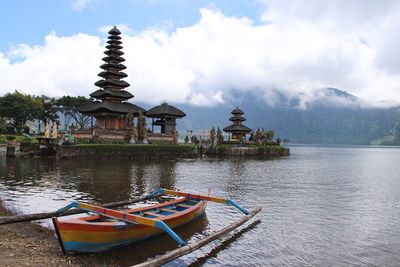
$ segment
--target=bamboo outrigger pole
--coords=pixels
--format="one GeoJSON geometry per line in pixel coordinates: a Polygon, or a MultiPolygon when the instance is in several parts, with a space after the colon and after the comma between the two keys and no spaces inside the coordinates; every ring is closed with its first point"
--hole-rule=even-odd
{"type": "MultiPolygon", "coordinates": [[[[32,221],[36,220],[49,219],[58,215],[57,211],[49,212],[29,214],[18,215],[10,216],[6,216],[0,217],[0,225],[7,224],[22,222],[32,221]]],[[[111,208],[123,206],[155,198],[162,196],[162,194],[156,194],[152,193],[154,194],[149,194],[142,197],[124,201],[115,202],[104,204],[102,204],[102,207],[111,208]]],[[[63,213],[61,216],[73,215],[74,214],[84,213],[87,211],[75,209],[77,210],[69,210],[63,213]]]]}
{"type": "Polygon", "coordinates": [[[210,235],[203,239],[192,244],[189,244],[182,247],[176,249],[165,254],[158,258],[142,263],[130,267],[151,267],[160,266],[182,256],[200,248],[206,245],[224,235],[232,231],[249,220],[262,210],[258,207],[239,220],[233,223],[219,231],[215,233],[210,235]]]}
{"type": "Polygon", "coordinates": [[[223,198],[209,196],[203,195],[194,194],[178,191],[176,191],[168,189],[160,188],[159,190],[155,192],[155,193],[171,195],[184,197],[189,198],[209,201],[219,203],[230,205],[238,209],[245,214],[249,214],[249,212],[231,199],[227,199],[223,198]]]}

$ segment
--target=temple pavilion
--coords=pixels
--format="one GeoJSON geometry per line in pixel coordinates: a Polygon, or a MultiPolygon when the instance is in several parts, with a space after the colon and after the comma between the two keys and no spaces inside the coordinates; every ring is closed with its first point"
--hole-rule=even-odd
{"type": "Polygon", "coordinates": [[[232,125],[229,126],[224,128],[223,130],[231,135],[230,138],[231,141],[239,141],[245,139],[246,134],[250,133],[252,130],[241,123],[247,120],[241,116],[245,113],[243,111],[238,108],[240,107],[236,107],[231,113],[233,116],[228,120],[232,121],[232,125]]]}
{"type": "Polygon", "coordinates": [[[147,111],[145,115],[149,118],[152,118],[152,132],[154,132],[154,126],[161,126],[161,134],[172,135],[175,133],[176,127],[176,119],[185,117],[186,115],[184,112],[173,106],[166,103],[160,105],[152,108],[147,111]]]}
{"type": "Polygon", "coordinates": [[[99,67],[104,70],[98,74],[102,79],[96,82],[95,85],[100,88],[89,95],[96,100],[95,101],[83,103],[79,108],[79,111],[85,115],[94,116],[96,119],[96,129],[115,130],[122,130],[126,129],[126,117],[129,112],[137,117],[140,111],[144,113],[144,109],[126,101],[134,97],[132,94],[125,90],[131,85],[122,79],[127,77],[127,74],[121,71],[127,68],[122,64],[125,60],[122,56],[124,53],[120,50],[124,47],[121,46],[122,42],[120,36],[121,32],[115,27],[110,30],[105,52],[106,56],[102,59],[105,63],[99,67]]]}

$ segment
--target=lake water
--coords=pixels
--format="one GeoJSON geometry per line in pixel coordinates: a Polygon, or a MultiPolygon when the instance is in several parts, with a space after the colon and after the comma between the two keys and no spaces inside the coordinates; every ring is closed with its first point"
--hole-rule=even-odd
{"type": "MultiPolygon", "coordinates": [[[[142,195],[155,189],[161,187],[206,194],[210,186],[213,195],[232,198],[248,209],[260,205],[263,209],[248,227],[204,248],[172,262],[169,266],[203,265],[228,266],[303,265],[336,266],[400,266],[400,148],[372,147],[339,147],[291,146],[291,157],[271,160],[241,159],[204,159],[152,161],[116,160],[77,160],[61,161],[37,159],[6,159],[4,155],[0,155],[0,198],[11,208],[20,213],[26,213],[55,210],[73,200],[92,201],[102,203],[123,200],[142,195]]],[[[190,243],[224,227],[242,216],[238,211],[230,207],[209,203],[206,215],[178,232],[190,243]]],[[[127,266],[164,253],[177,247],[168,236],[161,236],[143,243],[108,252],[106,256],[119,265],[127,266]]]]}

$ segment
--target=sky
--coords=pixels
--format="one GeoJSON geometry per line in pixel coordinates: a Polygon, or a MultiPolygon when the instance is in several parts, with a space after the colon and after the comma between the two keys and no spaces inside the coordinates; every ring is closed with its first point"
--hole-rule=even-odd
{"type": "Polygon", "coordinates": [[[183,103],[201,106],[224,105],[232,90],[243,92],[253,92],[268,104],[273,105],[278,102],[277,92],[290,98],[300,96],[305,103],[315,100],[321,94],[316,94],[320,88],[331,87],[344,90],[361,98],[370,103],[380,102],[389,105],[398,105],[400,101],[400,55],[397,51],[400,45],[400,1],[344,0],[321,1],[317,0],[221,0],[217,1],[195,0],[71,0],[45,1],[15,0],[2,3],[2,15],[0,19],[0,95],[16,90],[29,94],[57,97],[65,95],[87,95],[98,89],[93,85],[97,82],[108,32],[115,24],[121,30],[128,76],[125,80],[132,85],[127,90],[135,95],[134,101],[155,105],[165,101],[172,103],[183,103]]]}

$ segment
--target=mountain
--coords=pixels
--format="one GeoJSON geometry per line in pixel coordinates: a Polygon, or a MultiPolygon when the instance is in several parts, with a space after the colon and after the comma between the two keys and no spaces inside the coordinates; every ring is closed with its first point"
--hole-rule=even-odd
{"type": "Polygon", "coordinates": [[[365,101],[345,91],[333,88],[324,88],[311,93],[296,95],[290,98],[278,91],[271,91],[267,96],[274,99],[273,104],[266,100],[263,92],[241,92],[232,90],[225,98],[226,104],[213,107],[199,107],[188,105],[175,105],[187,114],[186,118],[177,120],[177,127],[180,133],[184,133],[189,129],[197,133],[210,130],[212,126],[223,128],[230,125],[231,112],[237,105],[245,112],[244,117],[248,120],[243,123],[253,129],[261,128],[275,130],[275,137],[288,138],[294,143],[333,144],[400,144],[400,107],[376,108],[368,106],[365,101]]]}

